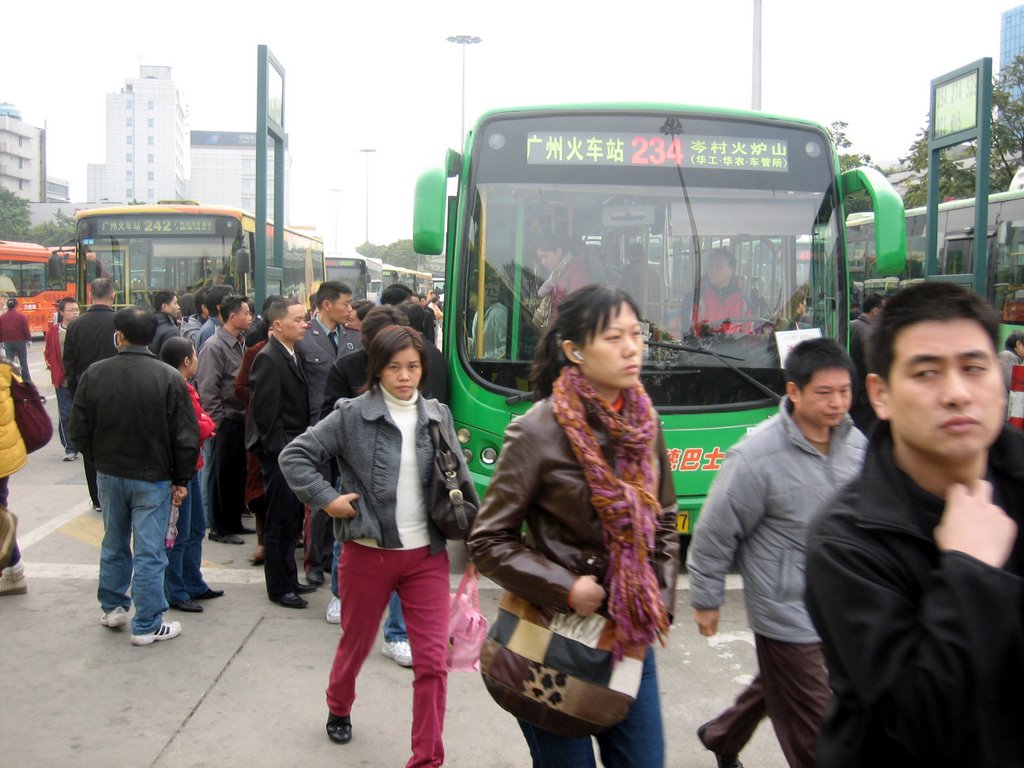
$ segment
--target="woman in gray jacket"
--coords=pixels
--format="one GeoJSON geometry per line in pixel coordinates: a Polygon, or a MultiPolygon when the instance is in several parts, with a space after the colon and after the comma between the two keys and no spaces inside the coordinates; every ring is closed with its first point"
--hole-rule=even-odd
{"type": "Polygon", "coordinates": [[[329,713],[326,729],[330,740],[343,745],[352,739],[351,709],[355,696],[355,680],[376,639],[379,624],[392,590],[399,594],[413,652],[413,688],[412,755],[406,767],[440,766],[444,759],[442,735],[446,697],[448,628],[449,568],[444,539],[430,519],[426,508],[434,449],[428,426],[433,423],[446,430],[451,445],[457,445],[451,414],[442,403],[419,396],[426,377],[427,359],[423,337],[412,328],[392,326],[379,331],[368,351],[366,391],[357,398],[340,401],[329,415],[289,444],[280,455],[281,471],[296,495],[313,509],[323,509],[334,519],[336,537],[346,542],[339,565],[339,597],[343,606],[341,624],[343,631],[331,671],[327,694],[329,713]],[[337,490],[323,478],[318,467],[335,460],[340,478],[337,490]]]}

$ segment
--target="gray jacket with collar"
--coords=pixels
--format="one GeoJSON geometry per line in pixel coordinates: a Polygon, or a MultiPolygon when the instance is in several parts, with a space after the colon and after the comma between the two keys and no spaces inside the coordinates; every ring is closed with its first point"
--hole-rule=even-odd
{"type": "MultiPolygon", "coordinates": [[[[397,494],[402,436],[385,403],[382,392],[378,388],[352,399],[340,399],[330,414],[296,438],[281,452],[279,462],[282,473],[297,497],[313,509],[324,509],[342,493],[358,493],[360,498],[354,503],[358,515],[351,519],[334,519],[334,535],[340,540],[373,539],[383,548],[398,548],[402,546],[396,522],[397,494]],[[340,478],[336,487],[325,480],[317,467],[336,459],[340,478]]],[[[424,501],[429,503],[434,449],[428,426],[432,421],[447,432],[450,445],[457,446],[452,417],[447,407],[437,401],[420,396],[417,403],[416,454],[424,501]]],[[[444,537],[431,522],[426,508],[432,554],[445,547],[444,537]]]]}
{"type": "Polygon", "coordinates": [[[804,604],[808,528],[820,507],[861,471],[867,440],[847,415],[833,432],[828,455],[821,454],[808,441],[792,418],[789,398],[783,398],[779,412],[740,440],[729,452],[711,488],[694,533],[687,560],[691,583],[691,603],[694,608],[713,609],[723,605],[725,576],[734,562],[740,567],[749,625],[756,633],[780,642],[811,643],[820,641],[804,604]]]}

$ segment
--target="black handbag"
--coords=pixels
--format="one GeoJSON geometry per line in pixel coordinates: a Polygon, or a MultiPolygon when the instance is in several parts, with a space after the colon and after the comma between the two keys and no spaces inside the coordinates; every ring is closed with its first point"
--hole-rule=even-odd
{"type": "Polygon", "coordinates": [[[430,518],[446,539],[464,541],[468,535],[475,519],[480,503],[475,487],[465,466],[435,422],[429,424],[434,450],[429,506],[430,518]]]}

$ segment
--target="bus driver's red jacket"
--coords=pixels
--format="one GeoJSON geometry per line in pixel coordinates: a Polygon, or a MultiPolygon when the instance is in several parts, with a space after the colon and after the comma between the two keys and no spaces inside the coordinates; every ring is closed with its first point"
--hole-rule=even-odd
{"type": "Polygon", "coordinates": [[[721,330],[734,333],[749,332],[750,321],[746,300],[737,283],[731,282],[722,289],[717,289],[709,280],[705,280],[702,286],[699,310],[697,319],[700,323],[709,325],[713,327],[722,326],[721,330]]]}

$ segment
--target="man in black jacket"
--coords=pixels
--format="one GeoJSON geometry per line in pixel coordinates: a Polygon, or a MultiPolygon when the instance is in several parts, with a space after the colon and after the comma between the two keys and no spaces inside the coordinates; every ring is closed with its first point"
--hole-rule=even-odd
{"type": "MultiPolygon", "coordinates": [[[[67,385],[73,397],[80,379],[94,362],[112,357],[118,352],[113,342],[114,326],[114,308],[115,290],[110,278],[97,278],[90,283],[92,305],[76,320],[68,326],[63,353],[63,362],[67,385]]],[[[95,466],[88,455],[83,454],[83,466],[92,507],[98,511],[100,507],[95,466]]]]}
{"type": "Polygon", "coordinates": [[[937,766],[982,768],[1024,765],[1024,543],[1017,530],[1024,521],[1024,436],[1005,425],[1006,399],[997,353],[998,316],[981,298],[950,282],[924,282],[910,287],[888,299],[869,342],[867,392],[880,421],[871,437],[864,472],[826,506],[812,528],[808,547],[807,606],[824,644],[833,696],[820,729],[816,759],[819,766],[937,766]]]}
{"type": "Polygon", "coordinates": [[[264,567],[268,595],[271,601],[288,608],[305,608],[309,603],[299,595],[315,590],[316,586],[299,584],[295,559],[295,548],[303,517],[303,507],[281,474],[278,462],[279,454],[289,442],[310,427],[310,418],[307,380],[294,347],[305,336],[304,308],[296,300],[283,300],[271,304],[266,313],[269,335],[268,344],[255,356],[250,376],[252,394],[247,414],[246,447],[259,455],[265,486],[264,567]]]}
{"type": "Polygon", "coordinates": [[[162,290],[154,293],[152,298],[153,306],[158,325],[156,333],[148,348],[158,357],[164,341],[168,338],[181,335],[179,324],[181,314],[177,295],[172,291],[162,290]]]}
{"type": "Polygon", "coordinates": [[[116,357],[95,363],[80,377],[69,424],[73,442],[87,459],[95,462],[105,533],[101,547],[98,596],[103,612],[100,623],[114,629],[127,623],[129,607],[136,603],[130,638],[134,646],[175,638],[181,631],[180,623],[161,620],[168,607],[164,594],[164,573],[167,563],[165,544],[172,504],[180,504],[187,492],[186,486],[195,472],[199,448],[199,428],[189,392],[179,373],[156,358],[147,348],[156,331],[156,319],[150,309],[136,306],[119,310],[114,316],[113,342],[120,349],[116,357]]]}

